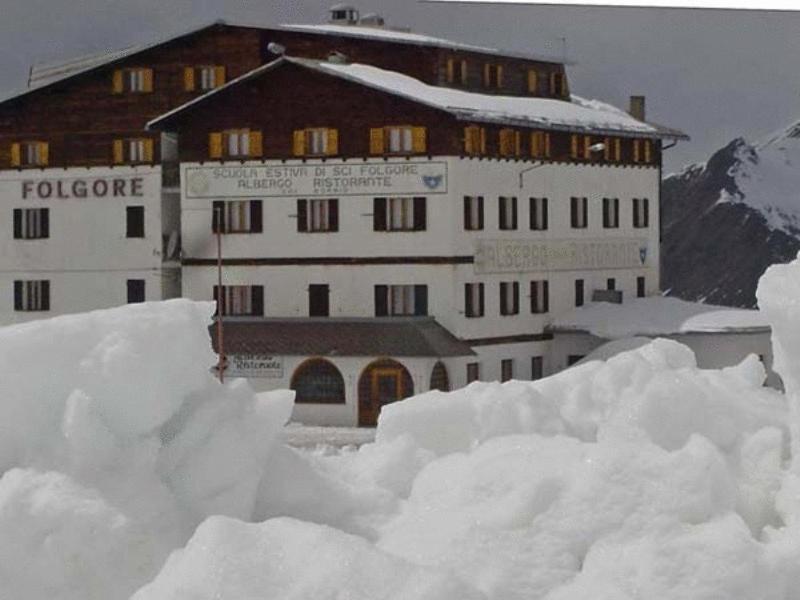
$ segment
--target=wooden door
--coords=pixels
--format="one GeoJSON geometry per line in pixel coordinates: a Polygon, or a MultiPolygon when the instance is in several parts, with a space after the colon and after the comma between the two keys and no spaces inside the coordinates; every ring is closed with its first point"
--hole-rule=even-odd
{"type": "Polygon", "coordinates": [[[401,368],[376,368],[369,373],[369,390],[367,398],[362,398],[359,413],[359,426],[374,427],[377,423],[378,417],[382,406],[404,398],[403,372],[401,368]]]}

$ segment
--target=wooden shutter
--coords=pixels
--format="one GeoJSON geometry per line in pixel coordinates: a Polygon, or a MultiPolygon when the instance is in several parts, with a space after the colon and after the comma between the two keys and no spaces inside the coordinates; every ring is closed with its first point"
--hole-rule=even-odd
{"type": "Polygon", "coordinates": [[[473,305],[472,290],[472,286],[478,284],[471,284],[467,283],[464,287],[465,293],[465,316],[470,317],[475,316],[475,308],[473,305]]]}
{"type": "Polygon", "coordinates": [[[40,290],[41,298],[40,309],[43,311],[50,311],[50,284],[49,280],[44,280],[40,282],[40,290]]]}
{"type": "Polygon", "coordinates": [[[293,135],[293,156],[303,156],[306,152],[305,153],[306,145],[306,131],[301,129],[302,130],[294,130],[293,135]]]}
{"type": "Polygon", "coordinates": [[[195,71],[194,67],[184,67],[184,87],[185,91],[195,91],[195,71]]]}
{"type": "Polygon", "coordinates": [[[122,94],[124,91],[124,86],[123,71],[119,69],[113,72],[112,79],[112,93],[117,94],[122,94]]]}
{"type": "Polygon", "coordinates": [[[427,285],[414,285],[414,316],[424,316],[428,314],[428,289],[427,285]]]}
{"type": "Polygon", "coordinates": [[[370,154],[375,155],[379,155],[384,153],[384,128],[370,128],[370,154]]]}
{"type": "Polygon", "coordinates": [[[607,137],[604,140],[604,149],[603,153],[604,157],[604,160],[609,161],[612,155],[612,147],[611,138],[607,137]]]}
{"type": "Polygon", "coordinates": [[[476,142],[475,138],[477,131],[477,126],[468,126],[464,128],[464,150],[465,154],[470,155],[477,153],[476,142]]]}
{"type": "Polygon", "coordinates": [[[388,286],[384,285],[374,285],[374,292],[375,314],[376,317],[383,317],[388,316],[388,286]]]}
{"type": "Polygon", "coordinates": [[[255,131],[251,130],[249,133],[249,140],[250,156],[255,157],[261,157],[263,154],[263,137],[261,131],[255,131]]]}
{"type": "Polygon", "coordinates": [[[416,231],[426,231],[426,197],[415,197],[413,200],[413,229],[416,231]]]}
{"type": "Polygon", "coordinates": [[[464,84],[467,82],[468,74],[467,65],[467,61],[465,60],[461,60],[460,67],[460,71],[461,83],[464,84]]]}
{"type": "Polygon", "coordinates": [[[511,152],[511,147],[512,139],[511,137],[513,134],[512,130],[506,129],[502,129],[499,133],[499,138],[500,154],[503,156],[508,156],[511,152]]]}
{"type": "Polygon", "coordinates": [[[549,283],[546,279],[542,283],[543,308],[543,312],[549,312],[549,283]]]}
{"type": "Polygon", "coordinates": [[[542,230],[548,230],[548,198],[541,198],[542,206],[542,230]]]}
{"type": "Polygon", "coordinates": [[[223,155],[223,134],[220,132],[214,132],[209,134],[209,157],[213,159],[214,158],[221,159],[223,155]]]}
{"type": "Polygon", "coordinates": [[[577,224],[578,204],[578,197],[571,197],[570,218],[572,228],[576,228],[577,224]]]}
{"type": "Polygon", "coordinates": [[[652,162],[652,140],[644,140],[644,148],[645,152],[644,153],[645,162],[649,163],[652,162]]]}
{"type": "Polygon", "coordinates": [[[584,136],[583,139],[584,148],[583,149],[584,159],[588,160],[592,158],[592,152],[591,148],[592,144],[592,140],[591,136],[584,136]]]}
{"type": "Polygon", "coordinates": [[[251,316],[264,316],[264,288],[260,285],[253,285],[251,288],[251,307],[252,309],[251,316]]]}
{"type": "Polygon", "coordinates": [[[263,207],[262,200],[252,200],[249,202],[250,214],[250,233],[259,233],[263,232],[263,207]]]}
{"type": "Polygon", "coordinates": [[[226,80],[226,66],[214,66],[215,80],[215,87],[219,87],[225,84],[226,80]]]}
{"type": "Polygon", "coordinates": [[[147,69],[143,69],[143,92],[153,92],[153,70],[149,68],[145,68],[147,69]]]}
{"type": "Polygon", "coordinates": [[[212,201],[212,233],[224,233],[225,229],[225,205],[224,201],[212,201]]]}
{"type": "Polygon", "coordinates": [[[426,127],[412,127],[412,146],[413,152],[418,153],[422,153],[426,152],[426,127]]]}
{"type": "Polygon", "coordinates": [[[307,201],[308,200],[302,199],[297,199],[297,232],[304,232],[308,231],[307,201]]]}
{"type": "Polygon", "coordinates": [[[484,197],[479,195],[478,200],[478,229],[483,231],[484,227],[484,197]]]}
{"type": "Polygon", "coordinates": [[[528,89],[529,93],[535,94],[538,89],[538,74],[536,70],[530,69],[528,71],[528,89]]]}
{"type": "Polygon", "coordinates": [[[632,215],[633,227],[636,228],[638,227],[640,222],[639,215],[639,200],[636,198],[632,198],[632,215]]]}
{"type": "Polygon", "coordinates": [[[503,66],[501,65],[497,65],[496,70],[496,87],[500,88],[503,87],[503,66]]]}
{"type": "Polygon", "coordinates": [[[634,159],[633,157],[634,162],[640,162],[640,140],[636,139],[634,139],[633,141],[632,139],[634,159]]]}
{"type": "Polygon", "coordinates": [[[39,153],[40,165],[49,165],[49,142],[40,142],[36,145],[38,145],[39,153]]]}
{"type": "Polygon", "coordinates": [[[17,167],[21,166],[21,143],[11,143],[10,162],[12,167],[17,167]]]}
{"type": "Polygon", "coordinates": [[[645,198],[643,200],[642,198],[644,217],[644,223],[643,223],[645,227],[649,227],[649,199],[645,198]]]}
{"type": "Polygon", "coordinates": [[[586,197],[581,198],[583,218],[583,228],[588,227],[588,201],[586,197]]]}
{"type": "Polygon", "coordinates": [[[544,133],[545,147],[544,152],[544,156],[546,157],[550,157],[551,153],[551,138],[550,133],[544,133]]]}
{"type": "Polygon", "coordinates": [[[387,231],[387,198],[382,197],[373,199],[373,231],[387,231]]]}
{"type": "Polygon", "coordinates": [[[339,141],[338,134],[338,129],[331,128],[327,130],[327,155],[339,155],[339,149],[338,145],[339,141]]]}
{"type": "Polygon", "coordinates": [[[515,281],[512,286],[513,294],[513,314],[518,314],[519,312],[519,282],[515,281]]]}
{"type": "Polygon", "coordinates": [[[483,79],[483,83],[484,87],[489,87],[491,84],[491,64],[484,64],[483,79]]]}
{"type": "Polygon", "coordinates": [[[506,282],[500,282],[500,314],[505,315],[509,314],[507,311],[507,302],[508,286],[506,282]]]}
{"type": "Polygon", "coordinates": [[[15,279],[14,284],[14,308],[16,311],[20,311],[24,309],[23,304],[23,282],[15,279]]]}
{"type": "Polygon", "coordinates": [[[514,131],[514,152],[515,156],[521,156],[521,133],[518,131],[514,131]]]}
{"type": "Polygon", "coordinates": [[[454,82],[454,59],[448,58],[446,66],[446,80],[449,84],[454,82]]]}
{"type": "Polygon", "coordinates": [[[471,230],[476,228],[476,224],[471,222],[471,198],[468,196],[464,196],[463,208],[464,226],[464,230],[471,230]]]}
{"type": "Polygon", "coordinates": [[[43,208],[39,209],[40,213],[41,238],[49,238],[49,208],[43,208]]]}
{"type": "Polygon", "coordinates": [[[487,149],[486,142],[486,132],[485,128],[481,127],[479,130],[480,134],[480,150],[481,154],[486,154],[486,147],[487,149]]]}
{"type": "Polygon", "coordinates": [[[144,161],[150,163],[154,162],[154,142],[153,138],[143,139],[144,151],[144,161]]]}
{"type": "Polygon", "coordinates": [[[13,231],[14,239],[22,239],[22,209],[13,209],[13,231]]]}
{"type": "Polygon", "coordinates": [[[122,139],[117,139],[113,141],[113,164],[122,164],[124,161],[124,143],[122,139]]]}
{"type": "Polygon", "coordinates": [[[578,145],[579,136],[575,134],[571,134],[571,158],[578,158],[579,154],[578,145]]]}
{"type": "Polygon", "coordinates": [[[479,287],[479,316],[483,316],[485,313],[485,303],[484,284],[480,282],[479,287]]]}
{"type": "Polygon", "coordinates": [[[512,230],[516,230],[518,226],[518,218],[517,201],[517,197],[511,197],[512,219],[512,230]]]}
{"type": "Polygon", "coordinates": [[[338,199],[334,199],[327,200],[328,216],[328,231],[335,232],[339,231],[339,222],[338,199]]]}
{"type": "Polygon", "coordinates": [[[498,198],[498,228],[501,230],[507,229],[506,225],[507,221],[507,213],[506,198],[502,196],[498,198]]]}
{"type": "Polygon", "coordinates": [[[538,313],[538,281],[531,281],[530,286],[530,313],[538,313]]]}

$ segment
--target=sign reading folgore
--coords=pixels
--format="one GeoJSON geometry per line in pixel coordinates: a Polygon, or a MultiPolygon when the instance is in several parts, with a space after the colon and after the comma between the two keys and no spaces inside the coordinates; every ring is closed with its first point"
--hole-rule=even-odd
{"type": "Polygon", "coordinates": [[[612,239],[598,240],[552,240],[542,241],[520,240],[478,240],[476,247],[474,267],[476,274],[541,271],[545,270],[553,271],[628,268],[644,267],[648,266],[648,241],[644,239],[612,239]]]}
{"type": "Polygon", "coordinates": [[[337,195],[378,195],[382,194],[417,195],[442,194],[447,192],[447,166],[446,162],[420,161],[382,162],[366,162],[240,166],[215,166],[187,167],[185,173],[185,198],[251,197],[255,195],[262,197],[290,196],[307,197],[337,195]]]}

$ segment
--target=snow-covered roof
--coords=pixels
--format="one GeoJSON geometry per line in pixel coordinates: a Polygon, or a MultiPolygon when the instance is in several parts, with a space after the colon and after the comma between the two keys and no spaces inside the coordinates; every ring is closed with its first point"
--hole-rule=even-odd
{"type": "Polygon", "coordinates": [[[638,336],[651,336],[687,333],[710,333],[763,332],[770,328],[765,317],[757,310],[740,309],[689,302],[671,297],[649,297],[632,299],[621,304],[597,302],[575,309],[555,319],[551,327],[553,331],[574,331],[587,332],[601,338],[616,339],[638,336]]]}
{"type": "Polygon", "coordinates": [[[379,28],[369,26],[326,24],[283,24],[278,27],[283,30],[323,35],[335,35],[349,37],[387,41],[448,49],[511,57],[544,62],[571,64],[567,60],[546,55],[521,53],[489,47],[463,43],[408,31],[383,27],[379,28]]]}
{"type": "Polygon", "coordinates": [[[174,109],[148,123],[148,127],[154,127],[196,104],[205,101],[224,90],[261,75],[285,63],[289,63],[351,81],[445,111],[463,120],[517,125],[556,130],[583,131],[601,134],[627,134],[643,136],[685,139],[685,134],[639,121],[619,109],[598,101],[591,101],[576,97],[571,101],[543,98],[491,95],[430,85],[404,74],[358,63],[344,64],[285,56],[254,70],[203,96],[174,109]]]}

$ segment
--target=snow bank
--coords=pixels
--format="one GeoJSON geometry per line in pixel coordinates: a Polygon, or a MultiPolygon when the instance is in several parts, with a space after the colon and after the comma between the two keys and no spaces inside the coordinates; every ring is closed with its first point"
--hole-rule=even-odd
{"type": "Polygon", "coordinates": [[[0,588],[15,598],[124,599],[154,575],[170,551],[183,544],[206,515],[222,514],[250,520],[254,513],[265,461],[291,410],[292,395],[286,392],[256,397],[245,383],[222,387],[208,372],[214,361],[207,331],[212,305],[179,300],[64,317],[0,329],[0,588]]]}

